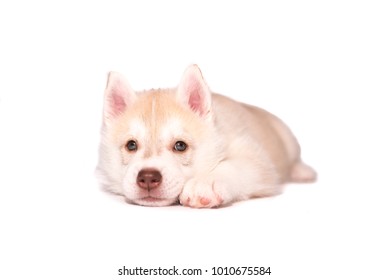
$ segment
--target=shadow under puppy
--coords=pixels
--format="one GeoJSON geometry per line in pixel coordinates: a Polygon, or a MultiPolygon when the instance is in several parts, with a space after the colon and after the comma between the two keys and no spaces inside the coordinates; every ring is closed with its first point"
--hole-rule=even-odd
{"type": "Polygon", "coordinates": [[[177,88],[150,90],[136,93],[121,74],[113,72],[109,74],[104,99],[103,123],[101,133],[100,156],[97,171],[102,185],[108,190],[117,194],[124,195],[129,202],[146,206],[167,206],[178,202],[183,205],[197,208],[218,206],[253,197],[270,196],[281,192],[283,184],[287,182],[307,182],[314,181],[316,177],[315,171],[301,161],[299,144],[289,128],[277,117],[262,109],[235,101],[222,95],[212,93],[205,82],[200,70],[195,64],[186,69],[177,88]]]}

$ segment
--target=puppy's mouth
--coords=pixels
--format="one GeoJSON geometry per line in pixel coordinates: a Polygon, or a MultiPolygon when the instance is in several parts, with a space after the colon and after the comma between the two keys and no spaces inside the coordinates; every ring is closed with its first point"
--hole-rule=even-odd
{"type": "Polygon", "coordinates": [[[165,198],[150,196],[151,195],[131,200],[130,202],[133,203],[140,205],[147,206],[157,206],[155,207],[162,206],[167,206],[175,204],[179,203],[178,202],[178,198],[165,198]]]}

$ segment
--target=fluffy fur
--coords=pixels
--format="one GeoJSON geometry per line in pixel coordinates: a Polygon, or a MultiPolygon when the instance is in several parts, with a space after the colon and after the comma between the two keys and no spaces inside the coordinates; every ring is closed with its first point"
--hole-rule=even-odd
{"type": "Polygon", "coordinates": [[[313,169],[301,161],[299,144],[287,126],[279,119],[265,110],[238,102],[218,94],[211,93],[203,78],[200,69],[195,65],[191,65],[185,72],[177,88],[135,92],[120,74],[113,72],[109,74],[104,100],[104,109],[99,161],[97,170],[102,183],[107,190],[125,196],[128,202],[148,206],[164,206],[178,203],[192,207],[214,207],[249,198],[273,195],[281,192],[283,184],[287,182],[307,182],[315,180],[316,174],[313,169]],[[128,149],[129,140],[133,144],[136,149],[128,149]],[[175,147],[185,145],[186,149],[179,151],[175,147]]]}

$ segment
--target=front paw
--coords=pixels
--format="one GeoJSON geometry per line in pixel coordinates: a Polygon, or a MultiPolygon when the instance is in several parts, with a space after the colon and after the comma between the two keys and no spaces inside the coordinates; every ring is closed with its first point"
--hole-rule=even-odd
{"type": "Polygon", "coordinates": [[[181,205],[197,208],[210,208],[217,207],[223,204],[223,198],[221,194],[217,189],[216,183],[214,181],[208,182],[204,182],[191,179],[185,185],[181,194],[179,198],[181,205]]]}

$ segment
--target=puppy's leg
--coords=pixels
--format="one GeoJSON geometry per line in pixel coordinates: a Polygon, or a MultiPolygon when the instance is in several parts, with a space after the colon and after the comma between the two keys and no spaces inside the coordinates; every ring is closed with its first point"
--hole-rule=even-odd
{"type": "Polygon", "coordinates": [[[184,187],[179,199],[182,205],[198,208],[211,208],[230,203],[234,201],[243,200],[255,196],[267,196],[276,194],[281,191],[281,184],[279,184],[279,179],[274,169],[256,162],[249,162],[246,160],[226,160],[221,162],[210,172],[201,174],[189,180],[184,187]]]}

